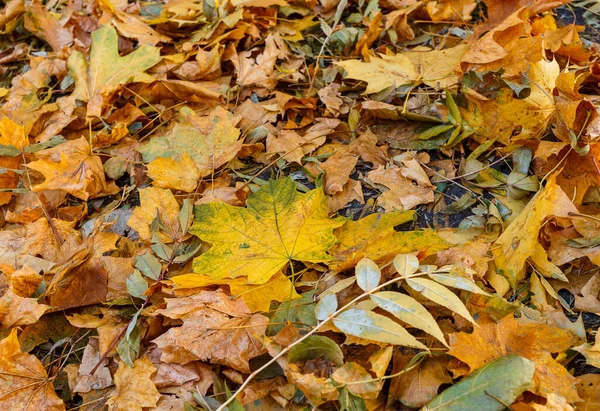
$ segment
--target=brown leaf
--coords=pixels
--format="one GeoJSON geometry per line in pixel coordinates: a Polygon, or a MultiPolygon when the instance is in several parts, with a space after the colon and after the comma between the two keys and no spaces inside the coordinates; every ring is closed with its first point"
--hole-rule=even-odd
{"type": "Polygon", "coordinates": [[[554,393],[561,395],[570,402],[575,402],[579,400],[575,386],[575,380],[566,369],[552,358],[551,353],[562,353],[578,343],[579,338],[567,331],[544,324],[522,324],[511,316],[503,318],[497,325],[489,316],[481,316],[472,334],[463,332],[450,334],[450,349],[449,354],[467,364],[472,372],[500,357],[507,354],[516,354],[529,359],[537,365],[533,380],[532,392],[544,396],[554,393]]]}
{"type": "MultiPolygon", "coordinates": [[[[397,398],[404,405],[411,408],[417,408],[422,407],[430,401],[437,395],[439,387],[443,384],[448,384],[452,382],[447,370],[447,366],[448,360],[442,356],[436,356],[427,358],[415,367],[394,378],[391,383],[390,390],[390,400],[397,398]]],[[[393,359],[393,365],[392,374],[398,373],[404,370],[414,355],[404,355],[395,351],[393,359]]]]}
{"type": "Polygon", "coordinates": [[[36,154],[39,160],[27,164],[28,167],[43,174],[46,179],[43,183],[33,186],[32,191],[37,192],[55,189],[64,191],[82,200],[118,193],[118,188],[113,184],[106,181],[100,157],[93,155],[87,140],[83,137],[77,140],[68,141],[53,148],[41,151],[36,154]]]}
{"type": "Polygon", "coordinates": [[[221,292],[211,292],[205,291],[189,297],[174,299],[167,299],[167,307],[155,312],[169,318],[183,320],[183,326],[172,328],[154,340],[162,352],[161,360],[168,363],[185,364],[195,360],[210,360],[215,363],[222,364],[245,373],[250,373],[249,360],[265,352],[259,339],[265,332],[268,322],[268,318],[257,314],[251,315],[246,305],[242,299],[233,300],[221,292]]]}

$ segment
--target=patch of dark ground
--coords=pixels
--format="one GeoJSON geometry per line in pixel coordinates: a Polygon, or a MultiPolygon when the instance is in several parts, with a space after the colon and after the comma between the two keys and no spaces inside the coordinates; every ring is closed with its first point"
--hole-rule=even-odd
{"type": "Polygon", "coordinates": [[[595,22],[583,16],[587,9],[575,3],[568,5],[559,7],[555,11],[557,22],[560,26],[565,26],[573,23],[585,27],[585,31],[579,34],[584,39],[594,43],[600,43],[600,16],[596,15],[595,22]]]}
{"type": "MultiPolygon", "coordinates": [[[[600,369],[586,364],[585,357],[581,354],[577,354],[570,362],[567,368],[573,368],[575,377],[585,374],[600,374],[600,369]]],[[[600,315],[584,312],[581,314],[584,324],[585,329],[588,330],[587,336],[588,340],[593,342],[596,337],[590,333],[593,331],[597,332],[600,326],[600,315]]],[[[569,306],[571,308],[573,308],[575,299],[573,295],[567,289],[562,289],[557,292],[569,306]]],[[[565,315],[573,322],[577,320],[580,314],[572,315],[565,311],[565,315]]]]}

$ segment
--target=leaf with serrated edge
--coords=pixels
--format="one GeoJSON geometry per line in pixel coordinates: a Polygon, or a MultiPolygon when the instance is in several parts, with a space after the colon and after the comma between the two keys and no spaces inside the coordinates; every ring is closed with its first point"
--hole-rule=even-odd
{"type": "Polygon", "coordinates": [[[443,306],[460,315],[464,318],[475,324],[474,320],[463,303],[454,293],[443,286],[431,280],[420,278],[408,279],[407,280],[408,285],[414,290],[422,294],[426,298],[438,304],[443,306]]]}
{"type": "Polygon", "coordinates": [[[368,292],[372,290],[378,286],[381,279],[381,272],[377,264],[370,259],[365,257],[359,261],[355,269],[356,275],[357,284],[363,291],[368,292]]]}
{"type": "Polygon", "coordinates": [[[426,346],[421,343],[401,326],[392,320],[382,315],[367,311],[355,309],[350,309],[338,315],[333,321],[335,326],[344,333],[369,340],[397,345],[405,346],[428,350],[426,346]]]}
{"type": "Polygon", "coordinates": [[[213,245],[209,250],[193,261],[193,272],[208,275],[214,279],[246,277],[249,284],[263,284],[292,260],[317,263],[326,261],[331,258],[326,252],[336,241],[333,230],[345,223],[343,219],[329,219],[327,199],[321,188],[303,194],[297,193],[295,182],[290,178],[279,180],[271,180],[247,199],[247,208],[231,206],[223,203],[204,204],[194,207],[195,220],[188,231],[213,245]]]}
{"type": "Polygon", "coordinates": [[[418,302],[410,296],[396,292],[390,291],[383,291],[371,295],[371,299],[381,308],[389,312],[402,321],[414,327],[424,331],[431,335],[447,346],[443,333],[430,313],[418,302]]]}

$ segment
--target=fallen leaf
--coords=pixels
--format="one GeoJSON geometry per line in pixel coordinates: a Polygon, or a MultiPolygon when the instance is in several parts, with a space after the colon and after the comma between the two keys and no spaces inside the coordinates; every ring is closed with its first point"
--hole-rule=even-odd
{"type": "Polygon", "coordinates": [[[576,347],[573,347],[573,349],[583,354],[586,360],[586,364],[600,369],[600,334],[596,332],[595,342],[594,344],[586,343],[576,347]]]}
{"type": "Polygon", "coordinates": [[[527,359],[516,355],[506,355],[480,368],[468,377],[444,391],[422,409],[427,410],[462,410],[477,407],[482,407],[486,409],[500,411],[506,408],[505,404],[511,404],[521,394],[530,388],[535,368],[533,363],[527,359]]]}
{"type": "Polygon", "coordinates": [[[151,226],[158,217],[168,231],[165,236],[166,241],[171,242],[180,235],[180,226],[178,218],[180,207],[170,190],[152,187],[139,189],[140,201],[140,207],[135,208],[126,224],[138,232],[142,240],[151,240],[153,232],[151,226]]]}
{"type": "Polygon", "coordinates": [[[338,240],[338,244],[334,245],[329,251],[333,258],[329,265],[334,270],[338,272],[355,266],[358,261],[364,257],[370,258],[379,265],[383,265],[392,260],[398,254],[418,251],[424,255],[428,255],[451,246],[451,244],[447,243],[434,231],[427,230],[419,231],[395,231],[394,227],[412,220],[414,215],[413,211],[401,212],[397,211],[392,213],[380,214],[373,214],[357,221],[348,221],[341,227],[336,229],[334,233],[338,240]]]}
{"type": "Polygon", "coordinates": [[[298,194],[294,181],[288,178],[281,180],[272,180],[248,198],[246,208],[234,207],[224,204],[214,203],[194,207],[194,222],[189,232],[212,244],[212,248],[194,260],[193,269],[197,273],[210,276],[215,279],[246,277],[249,284],[261,284],[266,282],[287,264],[294,260],[310,262],[324,262],[331,258],[325,251],[337,241],[333,235],[333,229],[342,225],[344,220],[328,218],[327,200],[322,191],[317,189],[305,194],[298,194]]]}
{"type": "Polygon", "coordinates": [[[149,172],[159,179],[159,185],[165,179],[156,172],[162,168],[166,173],[165,167],[171,167],[176,163],[163,160],[169,159],[182,163],[175,169],[169,171],[171,183],[175,180],[183,180],[177,183],[181,187],[190,188],[193,192],[192,181],[196,182],[195,173],[200,177],[206,177],[223,165],[232,160],[241,148],[243,141],[239,139],[240,131],[236,126],[239,119],[219,106],[207,116],[199,116],[189,108],[185,107],[180,109],[181,121],[177,122],[169,133],[163,136],[154,137],[145,145],[137,149],[143,156],[145,162],[149,162],[149,172]],[[193,166],[186,171],[185,164],[190,158],[195,165],[196,171],[193,166]]]}
{"type": "Polygon", "coordinates": [[[155,407],[161,395],[156,388],[150,377],[156,372],[156,368],[147,358],[143,357],[135,361],[134,366],[130,367],[121,361],[116,372],[114,377],[115,381],[116,391],[109,399],[107,403],[109,411],[123,411],[130,410],[141,411],[146,407],[155,407]]]}
{"type": "MultiPolygon", "coordinates": [[[[443,384],[448,384],[452,382],[447,370],[447,366],[448,360],[442,357],[436,356],[427,358],[415,367],[407,370],[402,374],[392,379],[390,387],[390,399],[394,398],[399,400],[403,404],[408,407],[415,408],[422,407],[432,400],[438,393],[439,388],[443,384]]],[[[404,355],[398,352],[394,352],[392,375],[399,373],[405,369],[414,355],[404,355]]]]}
{"type": "Polygon", "coordinates": [[[555,178],[550,177],[547,182],[546,186],[533,197],[525,208],[519,215],[506,229],[491,247],[498,276],[491,282],[498,294],[504,295],[510,287],[515,288],[524,277],[524,267],[527,259],[531,257],[535,251],[538,240],[539,231],[547,218],[555,216],[567,217],[569,212],[577,212],[576,208],[556,182],[555,178]]]}
{"type": "Polygon", "coordinates": [[[35,410],[64,411],[65,406],[54,390],[53,384],[41,362],[33,355],[21,352],[16,329],[12,329],[9,335],[0,342],[0,378],[3,382],[0,392],[0,406],[5,409],[35,410]]]}
{"type": "Polygon", "coordinates": [[[580,339],[568,331],[543,324],[522,324],[511,316],[506,317],[496,324],[488,316],[482,316],[477,322],[479,326],[475,328],[472,334],[462,332],[450,334],[450,354],[468,365],[471,371],[476,370],[504,355],[511,354],[519,355],[528,359],[535,363],[535,372],[531,391],[539,395],[546,396],[551,393],[559,394],[570,402],[575,402],[579,400],[575,386],[575,380],[566,369],[552,358],[551,353],[562,353],[576,344],[580,339]]]}
{"type": "Polygon", "coordinates": [[[169,318],[183,320],[183,326],[172,328],[154,340],[157,345],[162,351],[161,360],[168,363],[185,364],[198,359],[205,361],[210,360],[215,363],[222,364],[245,373],[250,373],[249,360],[266,352],[259,339],[265,332],[269,321],[267,317],[257,314],[252,314],[242,299],[234,300],[221,292],[211,292],[205,291],[186,298],[167,299],[167,307],[155,312],[169,318]]]}
{"type": "Polygon", "coordinates": [[[382,55],[378,57],[371,57],[369,62],[363,62],[359,60],[349,60],[335,63],[345,69],[349,78],[365,81],[369,84],[365,90],[366,94],[376,93],[390,86],[401,88],[405,86],[412,88],[423,83],[435,88],[444,89],[455,84],[458,80],[454,71],[463,56],[470,47],[466,45],[461,45],[453,48],[442,50],[435,50],[401,53],[394,55],[382,55]]]}
{"type": "Polygon", "coordinates": [[[89,63],[89,70],[82,55],[78,52],[72,53],[69,59],[83,76],[87,72],[87,84],[77,84],[81,101],[88,101],[87,116],[101,116],[104,100],[123,85],[130,82],[137,82],[150,83],[156,79],[144,72],[158,63],[161,59],[159,49],[148,45],[143,45],[133,52],[123,57],[119,56],[117,31],[110,25],[106,25],[92,33],[92,44],[89,63]]]}
{"type": "Polygon", "coordinates": [[[86,138],[82,137],[80,139],[66,142],[55,147],[35,153],[39,160],[28,163],[26,166],[43,174],[45,178],[44,182],[32,187],[33,192],[39,192],[45,190],[59,190],[64,191],[82,200],[104,196],[116,193],[118,189],[114,183],[107,183],[100,157],[92,154],[92,150],[86,138]]]}
{"type": "Polygon", "coordinates": [[[277,301],[282,302],[298,298],[300,297],[289,278],[279,272],[264,284],[255,285],[246,283],[246,278],[241,277],[234,279],[218,279],[216,280],[211,277],[197,274],[185,274],[172,277],[169,279],[176,285],[177,289],[185,289],[203,287],[214,285],[229,285],[232,295],[238,298],[242,298],[251,312],[269,312],[271,301],[277,301]]]}

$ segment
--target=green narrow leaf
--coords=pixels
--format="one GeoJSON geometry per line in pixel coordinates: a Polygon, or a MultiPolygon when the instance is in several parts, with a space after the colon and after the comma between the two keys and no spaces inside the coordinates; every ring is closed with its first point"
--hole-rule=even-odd
{"type": "Polygon", "coordinates": [[[356,275],[356,280],[358,285],[363,291],[368,292],[372,290],[378,286],[381,279],[381,272],[379,268],[375,262],[368,258],[364,257],[357,263],[355,271],[356,275]]]}
{"type": "Polygon", "coordinates": [[[305,340],[294,346],[290,351],[288,355],[288,361],[292,363],[302,361],[316,359],[322,357],[330,361],[339,366],[343,365],[344,357],[342,352],[338,344],[329,338],[322,336],[310,336],[305,340]]]}
{"type": "Polygon", "coordinates": [[[447,346],[448,345],[441,330],[432,315],[418,302],[410,296],[396,292],[388,291],[383,291],[371,295],[371,299],[378,306],[394,315],[400,320],[431,335],[447,346]]]}
{"type": "Polygon", "coordinates": [[[146,280],[142,276],[139,270],[134,270],[134,273],[129,276],[126,281],[127,290],[130,295],[137,298],[145,299],[144,292],[148,289],[148,284],[146,280]]]}
{"type": "Polygon", "coordinates": [[[428,140],[441,134],[453,128],[455,126],[452,124],[446,124],[442,125],[434,126],[428,129],[421,133],[417,136],[417,139],[422,140],[428,140]]]}
{"type": "Polygon", "coordinates": [[[370,340],[398,345],[411,347],[428,350],[426,346],[421,343],[401,326],[392,320],[384,316],[372,312],[355,309],[350,309],[340,314],[333,321],[335,326],[343,332],[350,335],[370,340]]]}
{"type": "Polygon", "coordinates": [[[446,286],[463,290],[482,295],[489,296],[489,293],[486,292],[479,287],[473,282],[467,278],[461,276],[443,273],[436,273],[434,274],[428,274],[429,277],[437,282],[446,286]]]}
{"type": "Polygon", "coordinates": [[[141,337],[139,327],[135,326],[129,334],[125,337],[120,340],[117,346],[117,351],[122,361],[126,363],[129,367],[133,367],[135,360],[139,357],[141,341],[141,337]]]}
{"type": "Polygon", "coordinates": [[[535,363],[525,358],[514,355],[510,355],[499,358],[495,361],[484,366],[458,383],[444,391],[423,408],[422,411],[432,411],[436,410],[445,411],[480,410],[493,411],[501,411],[506,409],[506,405],[512,404],[518,396],[530,387],[535,369],[535,363]]]}
{"type": "Polygon", "coordinates": [[[459,108],[458,107],[453,97],[451,92],[447,91],[446,92],[446,104],[449,110],[449,113],[452,117],[453,122],[456,124],[460,124],[462,123],[462,119],[459,108]]]}
{"type": "Polygon", "coordinates": [[[443,306],[460,315],[474,324],[476,323],[463,303],[454,293],[438,283],[424,278],[408,278],[407,281],[408,285],[414,290],[422,294],[426,298],[438,304],[443,306]]]}
{"type": "Polygon", "coordinates": [[[149,278],[154,280],[158,280],[162,271],[162,267],[160,263],[156,257],[149,253],[137,257],[136,260],[135,267],[143,274],[149,278]]]}
{"type": "Polygon", "coordinates": [[[188,199],[184,199],[182,207],[179,213],[178,218],[180,224],[181,230],[181,234],[184,235],[186,234],[190,226],[193,219],[193,205],[192,201],[188,199]]]}

